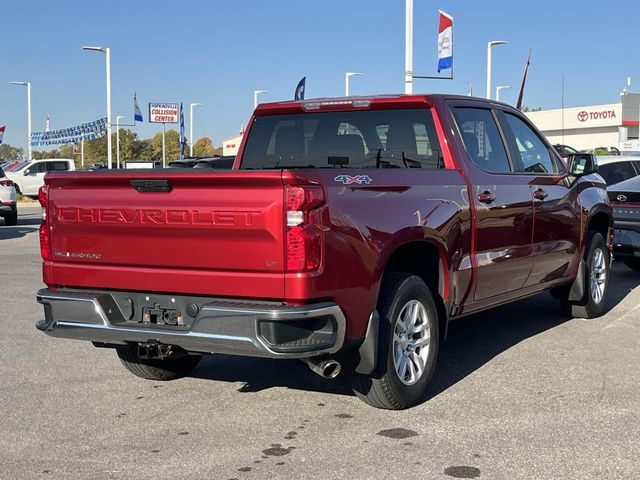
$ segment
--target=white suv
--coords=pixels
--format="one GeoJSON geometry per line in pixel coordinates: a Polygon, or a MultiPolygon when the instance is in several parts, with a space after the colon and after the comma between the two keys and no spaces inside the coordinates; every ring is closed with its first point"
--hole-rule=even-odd
{"type": "Polygon", "coordinates": [[[26,162],[15,169],[6,173],[7,177],[15,183],[17,191],[23,195],[31,197],[37,197],[40,186],[44,185],[44,176],[51,171],[59,172],[64,171],[71,171],[75,170],[75,164],[73,160],[69,159],[43,159],[39,160],[34,160],[26,162]]]}
{"type": "Polygon", "coordinates": [[[17,217],[16,190],[13,182],[6,177],[2,169],[0,167],[0,217],[4,217],[5,225],[12,226],[17,225],[17,217]]]}

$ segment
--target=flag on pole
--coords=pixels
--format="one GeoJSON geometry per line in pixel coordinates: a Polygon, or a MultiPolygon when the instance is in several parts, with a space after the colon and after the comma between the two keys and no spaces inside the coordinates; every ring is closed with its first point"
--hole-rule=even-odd
{"type": "Polygon", "coordinates": [[[529,66],[530,64],[531,51],[530,49],[528,56],[524,72],[520,89],[516,106],[517,110],[521,110],[522,106],[523,97],[526,80],[529,66]]]}
{"type": "Polygon", "coordinates": [[[183,107],[181,102],[180,107],[180,160],[184,160],[185,145],[184,124],[184,120],[183,107]]]}
{"type": "Polygon", "coordinates": [[[298,101],[299,100],[304,100],[305,96],[306,76],[301,79],[297,85],[294,96],[294,100],[298,101]]]}
{"type": "Polygon", "coordinates": [[[143,122],[143,118],[139,105],[138,105],[136,93],[134,91],[134,122],[138,121],[139,122],[143,122]]]}
{"type": "Polygon", "coordinates": [[[46,132],[50,131],[50,116],[48,113],[46,119],[45,130],[46,132]]]}
{"type": "Polygon", "coordinates": [[[453,17],[440,10],[439,15],[438,44],[438,65],[437,69],[439,73],[441,70],[453,68],[453,17]]]}
{"type": "Polygon", "coordinates": [[[2,144],[3,140],[4,133],[6,128],[6,126],[0,126],[0,144],[2,144]]]}

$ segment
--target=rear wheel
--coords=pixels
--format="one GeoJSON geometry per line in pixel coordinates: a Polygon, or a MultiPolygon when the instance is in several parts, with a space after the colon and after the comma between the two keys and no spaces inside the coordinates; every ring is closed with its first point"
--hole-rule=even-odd
{"type": "Polygon", "coordinates": [[[640,258],[636,257],[634,258],[627,258],[623,259],[624,264],[629,268],[636,271],[640,271],[640,258]]]}
{"type": "Polygon", "coordinates": [[[117,353],[122,363],[130,372],[139,377],[150,380],[165,381],[172,380],[186,376],[197,366],[203,356],[186,354],[171,356],[161,359],[157,359],[141,358],[138,354],[136,344],[116,348],[117,353]]]}
{"type": "Polygon", "coordinates": [[[380,319],[377,371],[373,375],[352,374],[352,386],[355,393],[361,400],[377,408],[398,410],[413,406],[421,399],[434,372],[438,351],[439,339],[437,311],[433,297],[429,289],[422,279],[413,274],[386,274],[381,289],[378,307],[380,319]]]}
{"type": "Polygon", "coordinates": [[[4,216],[4,220],[6,225],[9,226],[13,226],[17,225],[18,219],[18,214],[16,209],[13,213],[4,216]]]}
{"type": "Polygon", "coordinates": [[[609,284],[610,274],[611,257],[605,241],[601,234],[597,232],[590,232],[585,250],[584,259],[586,267],[584,283],[584,296],[578,301],[570,301],[565,297],[561,299],[561,304],[564,312],[569,315],[575,318],[593,318],[601,316],[604,313],[606,305],[606,296],[609,284]]]}

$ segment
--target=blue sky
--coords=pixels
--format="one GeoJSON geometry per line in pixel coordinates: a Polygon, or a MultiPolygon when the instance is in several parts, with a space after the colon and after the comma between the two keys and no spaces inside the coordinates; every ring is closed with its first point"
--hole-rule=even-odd
{"type": "MultiPolygon", "coordinates": [[[[307,97],[343,95],[345,71],[363,72],[365,76],[351,79],[352,95],[402,92],[404,63],[404,0],[241,1],[165,1],[54,2],[42,1],[3,2],[1,35],[3,50],[0,77],[0,125],[7,124],[5,143],[26,147],[26,89],[7,84],[12,80],[32,81],[33,131],[43,130],[47,112],[51,114],[51,129],[64,128],[105,116],[104,55],[80,50],[82,45],[105,45],[112,49],[112,114],[119,115],[133,116],[132,99],[135,90],[146,121],[148,101],[205,103],[196,112],[194,138],[207,135],[219,146],[222,139],[234,135],[251,114],[254,89],[270,90],[260,101],[290,100],[298,79],[307,75],[307,97]]],[[[455,81],[416,80],[414,92],[466,93],[471,83],[476,96],[485,92],[486,41],[495,39],[508,40],[510,44],[494,48],[493,83],[513,86],[500,94],[503,100],[514,104],[528,50],[532,48],[532,61],[524,104],[548,109],[561,105],[561,76],[565,74],[565,105],[574,106],[616,102],[628,76],[632,77],[632,91],[640,91],[640,37],[638,33],[640,1],[459,0],[441,1],[414,0],[414,73],[434,76],[436,64],[437,9],[443,9],[454,16],[455,81]]],[[[146,123],[135,127],[142,139],[161,131],[161,126],[146,123]]]]}

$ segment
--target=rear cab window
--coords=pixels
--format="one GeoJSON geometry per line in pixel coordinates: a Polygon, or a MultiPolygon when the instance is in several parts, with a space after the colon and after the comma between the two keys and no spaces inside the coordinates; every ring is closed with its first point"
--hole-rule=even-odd
{"type": "Polygon", "coordinates": [[[240,169],[301,168],[411,168],[434,169],[445,168],[440,145],[434,123],[432,113],[429,109],[399,109],[395,110],[373,110],[326,112],[260,116],[255,118],[248,135],[240,169]]]}
{"type": "Polygon", "coordinates": [[[56,161],[52,162],[46,162],[49,164],[48,167],[48,171],[65,171],[69,170],[69,165],[67,162],[63,161],[56,161]]]}

